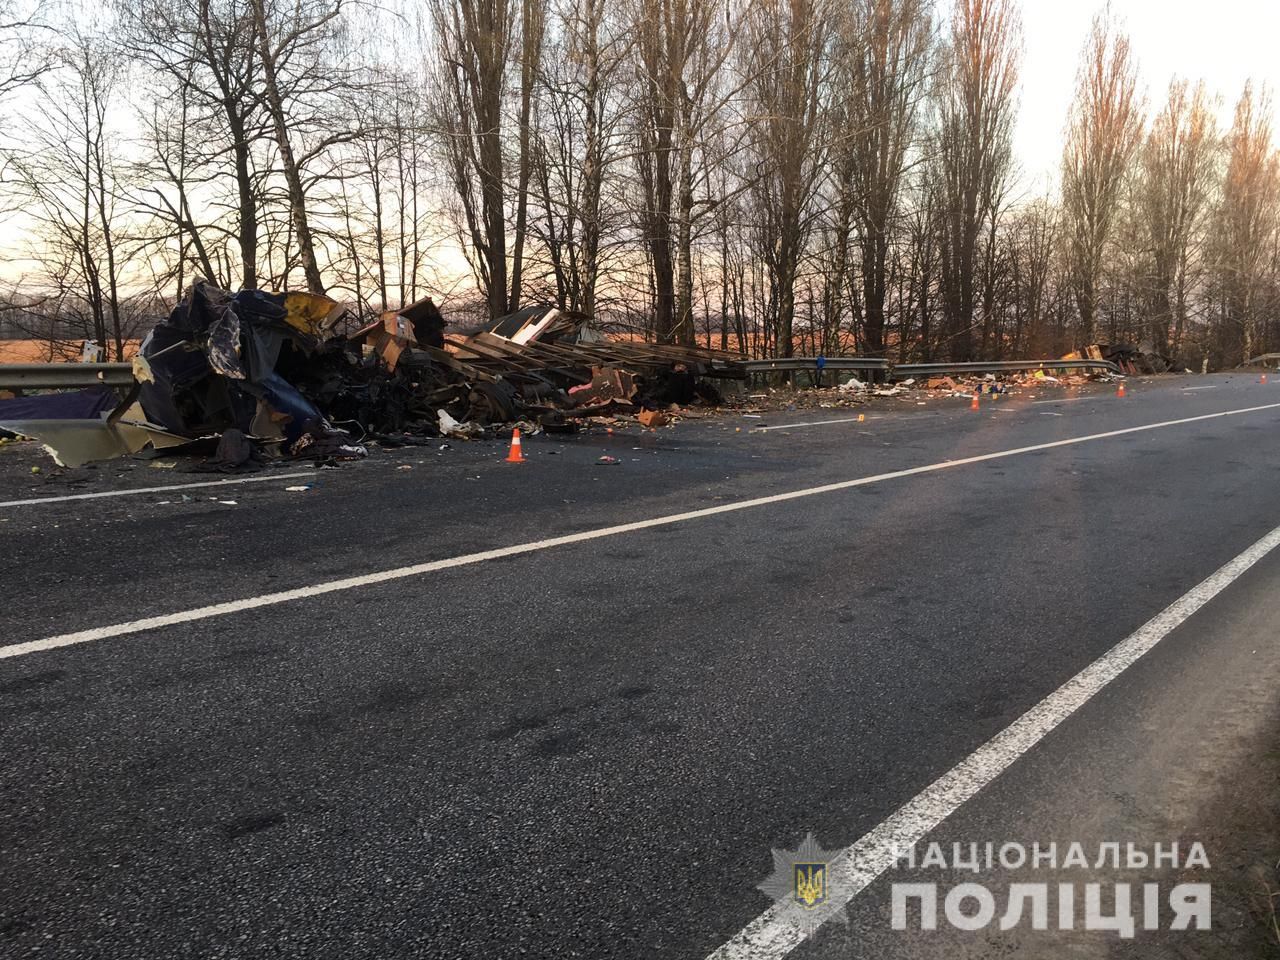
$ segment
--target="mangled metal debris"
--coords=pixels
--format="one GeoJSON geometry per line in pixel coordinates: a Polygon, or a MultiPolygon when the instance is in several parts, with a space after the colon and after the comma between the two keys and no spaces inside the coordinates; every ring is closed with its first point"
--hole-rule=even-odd
{"type": "Polygon", "coordinates": [[[47,420],[7,421],[2,426],[18,435],[39,440],[58,466],[76,467],[87,463],[136,453],[149,445],[158,449],[180,446],[187,442],[185,438],[173,435],[147,424],[122,420],[51,419],[47,420]]]}
{"type": "Polygon", "coordinates": [[[1129,344],[1091,344],[1078,351],[1074,351],[1063,356],[1062,360],[1076,360],[1089,359],[1113,363],[1123,374],[1132,375],[1157,374],[1167,372],[1176,368],[1173,359],[1157,351],[1150,340],[1137,345],[1129,344]]]}

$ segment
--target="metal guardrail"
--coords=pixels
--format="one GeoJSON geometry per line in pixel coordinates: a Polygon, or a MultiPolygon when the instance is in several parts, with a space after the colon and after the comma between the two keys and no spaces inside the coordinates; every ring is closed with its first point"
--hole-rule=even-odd
{"type": "Polygon", "coordinates": [[[896,379],[935,375],[956,375],[985,373],[1014,372],[1033,370],[1073,370],[1096,369],[1123,375],[1121,368],[1112,362],[1103,360],[1084,359],[1080,360],[1026,360],[950,363],[897,364],[892,367],[890,377],[896,379]]]}
{"type": "Polygon", "coordinates": [[[822,358],[821,365],[817,357],[791,357],[767,359],[734,361],[733,364],[748,373],[761,373],[775,371],[861,370],[865,371],[886,372],[890,369],[889,360],[881,358],[836,357],[822,358]]]}
{"type": "Polygon", "coordinates": [[[25,389],[84,388],[102,385],[113,387],[133,387],[134,381],[131,363],[89,363],[61,362],[48,363],[0,364],[0,389],[25,389]]]}
{"type": "MultiPolygon", "coordinates": [[[[728,365],[750,374],[793,371],[863,371],[886,374],[891,379],[903,379],[920,376],[1012,372],[1041,369],[1048,370],[1100,369],[1119,374],[1124,373],[1115,363],[1101,360],[1023,360],[957,363],[892,364],[885,358],[841,357],[819,358],[813,356],[736,361],[728,365]]],[[[126,388],[134,383],[131,363],[83,363],[63,362],[57,363],[0,364],[0,389],[83,388],[101,385],[126,388]]]]}
{"type": "Polygon", "coordinates": [[[1260,363],[1265,363],[1269,361],[1280,360],[1280,353],[1266,353],[1250,359],[1246,363],[1250,365],[1260,363]]]}
{"type": "Polygon", "coordinates": [[[735,361],[733,365],[750,374],[778,371],[799,371],[852,370],[884,373],[891,379],[903,379],[921,376],[1016,372],[1041,369],[1048,370],[1082,370],[1093,369],[1122,374],[1121,368],[1111,361],[1090,359],[1072,360],[1020,360],[948,363],[893,364],[885,358],[837,357],[818,358],[814,357],[792,357],[739,361],[735,361]]]}

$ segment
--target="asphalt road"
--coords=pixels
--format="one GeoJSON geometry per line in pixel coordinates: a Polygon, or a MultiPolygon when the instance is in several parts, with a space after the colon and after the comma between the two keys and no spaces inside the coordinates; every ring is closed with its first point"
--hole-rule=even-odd
{"type": "MultiPolygon", "coordinates": [[[[849,416],[848,411],[687,422],[668,432],[527,442],[528,465],[507,465],[493,446],[416,450],[316,476],[311,491],[286,492],[298,479],[165,493],[0,507],[0,547],[6,560],[0,656],[0,957],[707,957],[771,905],[756,887],[772,870],[770,848],[793,847],[811,830],[828,849],[851,844],[1156,614],[1280,524],[1280,386],[1237,375],[1133,383],[1123,401],[1105,389],[987,403],[975,414],[962,399],[868,407],[866,422],[757,430],[849,416]],[[71,643],[66,635],[186,611],[174,623],[71,643]],[[325,592],[307,587],[434,561],[440,568],[325,592]],[[200,616],[189,611],[298,588],[298,598],[200,616]],[[796,498],[741,504],[859,478],[878,480],[796,498]],[[453,559],[519,543],[524,553],[448,565],[453,559]],[[6,656],[5,647],[57,637],[60,644],[6,656]],[[742,505],[653,525],[646,520],[742,505]]],[[[805,957],[1274,957],[1265,885],[1280,886],[1280,782],[1277,624],[1280,557],[1269,554],[940,825],[939,841],[1204,842],[1214,894],[1214,930],[1143,933],[1129,942],[1100,931],[892,931],[888,873],[851,901],[848,924],[828,923],[793,953],[805,957]]],[[[67,491],[17,489],[0,501],[67,491]]]]}

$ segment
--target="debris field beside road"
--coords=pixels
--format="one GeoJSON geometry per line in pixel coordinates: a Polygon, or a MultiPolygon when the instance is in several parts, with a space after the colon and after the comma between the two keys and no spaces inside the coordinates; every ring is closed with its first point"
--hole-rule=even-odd
{"type": "MultiPolygon", "coordinates": [[[[227,291],[199,280],[142,342],[131,368],[112,369],[113,383],[73,392],[0,397],[0,439],[35,438],[58,467],[73,468],[124,457],[143,457],[157,466],[216,473],[254,472],[276,462],[334,463],[366,457],[371,450],[439,444],[438,440],[509,439],[516,430],[525,438],[542,433],[562,435],[634,424],[650,430],[725,411],[753,415],[775,410],[845,408],[883,398],[923,404],[938,396],[1016,395],[1027,389],[1081,385],[1111,373],[1054,372],[1054,361],[998,362],[1001,373],[911,378],[900,368],[896,384],[887,360],[854,358],[870,372],[866,383],[855,374],[822,386],[825,358],[783,358],[790,373],[771,372],[735,353],[699,346],[645,343],[604,332],[588,316],[547,306],[527,307],[467,336],[446,335],[447,322],[430,298],[384,313],[358,329],[341,332],[348,308],[325,296],[303,292],[227,291]],[[809,363],[815,388],[776,387],[809,363]],[[770,376],[775,387],[758,389],[754,375],[770,376]]],[[[1141,351],[1094,345],[1070,362],[1138,373],[1162,367],[1141,351]]],[[[76,365],[53,365],[65,374],[76,365]]]]}

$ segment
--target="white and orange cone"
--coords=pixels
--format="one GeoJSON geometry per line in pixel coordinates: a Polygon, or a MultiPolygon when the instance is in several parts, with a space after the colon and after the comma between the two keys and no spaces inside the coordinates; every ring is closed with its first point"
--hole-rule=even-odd
{"type": "Polygon", "coordinates": [[[514,463],[522,463],[526,462],[523,456],[520,433],[519,428],[514,428],[512,435],[510,449],[505,462],[514,463]]]}

